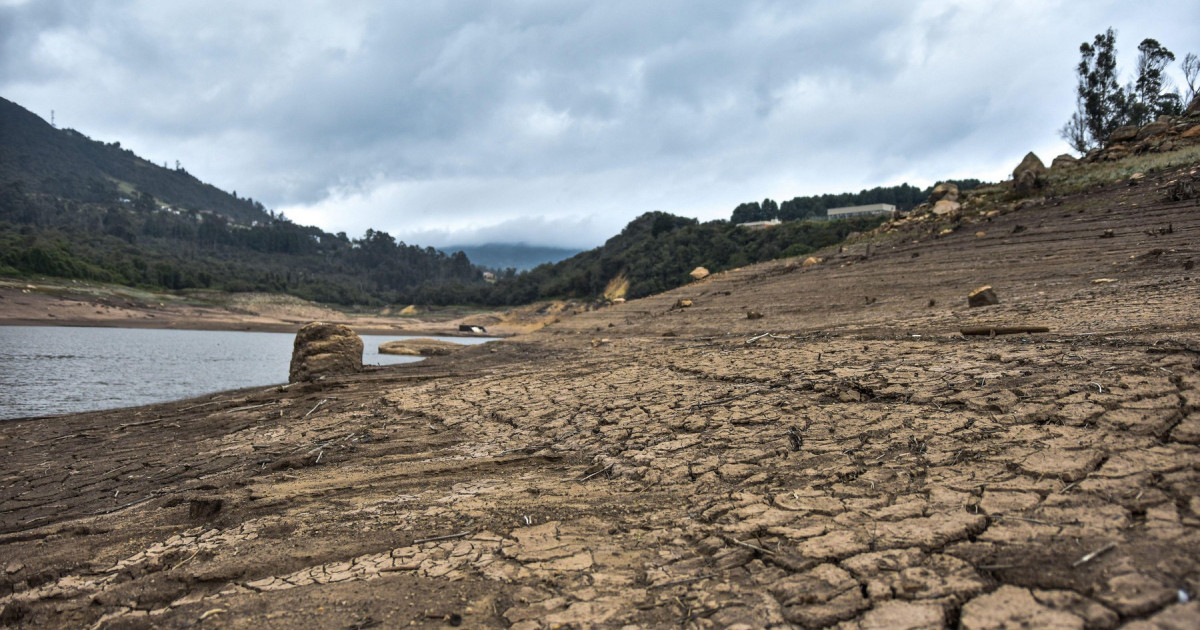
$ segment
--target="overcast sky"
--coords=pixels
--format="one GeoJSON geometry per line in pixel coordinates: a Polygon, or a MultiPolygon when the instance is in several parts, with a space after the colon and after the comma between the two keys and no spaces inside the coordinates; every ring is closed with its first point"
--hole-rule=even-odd
{"type": "Polygon", "coordinates": [[[101,141],[117,141],[153,162],[180,163],[202,180],[259,200],[299,222],[359,236],[370,226],[416,244],[440,246],[498,241],[595,247],[643,211],[660,210],[703,219],[727,218],[737,203],[961,177],[1003,179],[1029,149],[1048,161],[1068,149],[1056,132],[1073,110],[1078,45],[1111,25],[1117,30],[1123,71],[1132,72],[1138,42],[1152,36],[1179,56],[1200,50],[1200,1],[938,1],[551,0],[411,0],[402,2],[197,0],[0,0],[0,96],[101,141]]]}

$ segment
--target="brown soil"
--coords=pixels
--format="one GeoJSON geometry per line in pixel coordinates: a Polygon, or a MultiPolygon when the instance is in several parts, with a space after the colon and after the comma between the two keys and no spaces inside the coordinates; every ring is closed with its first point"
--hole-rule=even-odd
{"type": "Polygon", "coordinates": [[[0,623],[30,627],[96,628],[637,627],[1033,628],[1198,627],[1200,621],[1200,316],[1200,210],[1194,201],[1164,202],[1163,190],[1177,173],[1163,173],[977,220],[937,239],[944,225],[920,224],[855,244],[809,268],[782,261],[724,273],[662,295],[570,317],[533,334],[426,360],[307,385],[231,392],[172,404],[0,424],[4,494],[0,509],[0,623]],[[1048,327],[1050,332],[962,337],[967,326],[1048,327]],[[993,286],[1001,304],[968,310],[965,295],[982,285],[993,286]]]}

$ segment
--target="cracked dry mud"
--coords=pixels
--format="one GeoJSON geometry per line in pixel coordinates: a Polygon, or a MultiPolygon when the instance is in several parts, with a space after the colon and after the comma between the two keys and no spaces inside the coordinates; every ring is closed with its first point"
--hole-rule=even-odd
{"type": "Polygon", "coordinates": [[[1158,190],[1179,173],[1164,173],[1135,188],[1121,186],[1029,206],[933,239],[943,226],[915,227],[866,247],[859,243],[809,269],[782,261],[721,274],[665,294],[572,317],[532,335],[321,384],[229,392],[180,403],[1,424],[3,495],[0,517],[0,622],[10,626],[92,628],[263,627],[720,628],[1192,628],[1200,626],[1200,334],[1200,272],[1192,269],[1200,240],[1200,209],[1193,203],[1161,203],[1158,190]],[[956,330],[966,325],[1044,325],[1050,333],[964,338],[956,330]],[[964,295],[982,283],[996,286],[1001,305],[967,310],[964,295]]]}

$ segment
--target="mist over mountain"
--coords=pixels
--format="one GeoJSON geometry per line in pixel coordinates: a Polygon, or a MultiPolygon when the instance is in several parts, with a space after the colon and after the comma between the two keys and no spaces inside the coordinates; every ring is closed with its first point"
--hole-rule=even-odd
{"type": "Polygon", "coordinates": [[[546,263],[555,263],[578,254],[581,250],[577,249],[532,245],[524,243],[487,243],[478,245],[457,245],[441,248],[445,252],[463,251],[473,263],[482,267],[499,270],[515,269],[519,271],[525,271],[546,263]]]}

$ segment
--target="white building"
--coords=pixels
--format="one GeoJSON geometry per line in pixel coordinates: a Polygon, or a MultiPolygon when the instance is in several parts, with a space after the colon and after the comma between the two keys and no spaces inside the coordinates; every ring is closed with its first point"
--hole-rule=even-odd
{"type": "Polygon", "coordinates": [[[859,216],[890,215],[896,213],[896,206],[889,204],[880,203],[865,205],[827,209],[827,219],[831,220],[842,219],[859,216]]]}
{"type": "Polygon", "coordinates": [[[773,219],[769,221],[758,221],[742,223],[737,224],[738,226],[746,229],[755,230],[766,229],[777,226],[782,222],[778,219],[773,219]]]}

